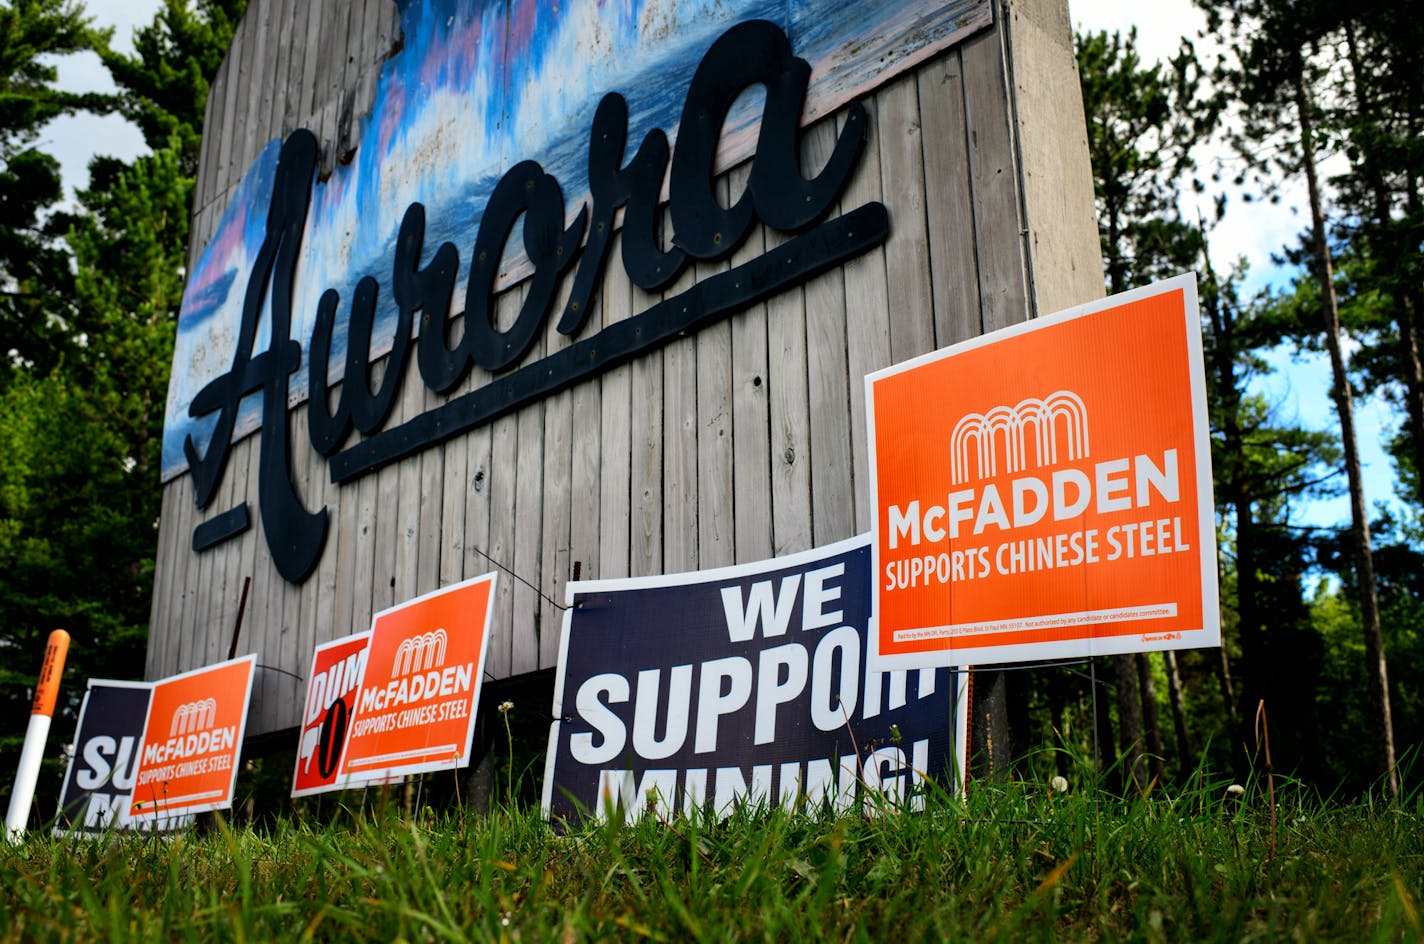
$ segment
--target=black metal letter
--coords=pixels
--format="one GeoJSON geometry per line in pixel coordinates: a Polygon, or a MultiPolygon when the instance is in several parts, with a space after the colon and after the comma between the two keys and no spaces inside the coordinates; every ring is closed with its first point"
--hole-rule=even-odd
{"type": "MultiPolygon", "coordinates": [[[[464,334],[460,348],[469,352],[475,363],[494,373],[516,364],[534,343],[539,327],[551,306],[560,275],[570,266],[581,238],[588,212],[584,207],[568,230],[563,230],[564,202],[558,182],[535,161],[523,161],[513,166],[497,184],[483,214],[472,257],[466,295],[464,334]],[[520,214],[524,216],[523,245],[535,272],[515,323],[506,331],[498,330],[491,309],[494,285],[503,249],[520,214]]],[[[469,368],[466,361],[452,386],[459,383],[469,368]]]]}
{"type": "Polygon", "coordinates": [[[828,165],[812,180],[802,178],[799,167],[799,124],[811,67],[793,54],[789,41],[778,25],[757,19],[732,27],[712,45],[698,66],[685,100],[671,172],[670,199],[675,243],[700,260],[723,257],[738,245],[758,217],[778,230],[797,232],[829,209],[853,169],[864,140],[866,117],[862,106],[853,103],[828,165]],[[729,209],[720,206],[712,187],[714,165],[719,139],[729,109],[744,90],[759,83],[767,89],[757,147],[747,191],[729,209]]]}
{"type": "Polygon", "coordinates": [[[290,338],[292,282],[310,201],[311,183],[317,160],[317,142],[311,132],[303,129],[293,132],[283,144],[274,179],[266,232],[248,281],[239,336],[231,369],[205,386],[190,403],[189,414],[195,418],[217,411],[219,420],[206,453],[200,457],[190,435],[184,445],[199,508],[210,504],[225,467],[238,407],[243,396],[260,390],[263,395],[259,469],[259,506],[265,537],[278,572],[289,582],[301,583],[315,566],[324,545],[328,524],[326,508],[309,513],[302,504],[291,478],[289,428],[287,417],[289,378],[300,367],[301,344],[290,338]],[[269,283],[271,290],[271,340],[269,349],[255,356],[251,353],[269,283]]]}
{"type": "MultiPolygon", "coordinates": [[[[339,295],[334,289],[326,289],[320,298],[309,348],[308,383],[308,413],[309,439],[314,449],[322,456],[329,456],[339,448],[351,431],[352,423],[346,395],[352,384],[343,382],[335,409],[329,403],[328,375],[331,344],[339,295]]],[[[348,351],[351,339],[348,334],[348,351]]]]}
{"type": "Polygon", "coordinates": [[[393,267],[393,292],[407,332],[415,311],[422,311],[421,327],[417,344],[419,368],[424,383],[435,392],[444,393],[456,386],[463,375],[468,359],[458,347],[451,349],[448,344],[450,310],[458,264],[458,252],[452,243],[445,242],[438,247],[429,265],[422,270],[419,265],[425,234],[425,207],[418,202],[407,207],[399,232],[393,267]]]}
{"type": "Polygon", "coordinates": [[[588,160],[588,176],[592,207],[588,238],[582,254],[569,300],[557,329],[569,337],[580,332],[604,272],[617,208],[626,205],[622,239],[622,255],[625,271],[634,283],[649,291],[657,291],[672,283],[686,265],[687,255],[675,247],[663,252],[658,231],[658,210],[662,180],[667,168],[669,148],[665,133],[659,128],[649,133],[628,165],[620,169],[627,138],[627,104],[622,95],[611,93],[602,98],[591,127],[588,160]]]}

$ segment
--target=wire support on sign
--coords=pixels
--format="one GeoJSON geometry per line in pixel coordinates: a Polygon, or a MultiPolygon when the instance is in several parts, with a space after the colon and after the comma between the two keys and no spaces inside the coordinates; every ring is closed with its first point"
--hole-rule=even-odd
{"type": "Polygon", "coordinates": [[[261,663],[257,663],[256,666],[258,669],[262,669],[282,674],[301,682],[306,682],[305,677],[279,667],[261,663]]]}
{"type": "Polygon", "coordinates": [[[545,593],[537,586],[526,579],[511,568],[500,562],[477,547],[470,546],[468,548],[487,560],[492,565],[499,570],[510,575],[514,579],[520,582],[533,591],[543,600],[559,611],[567,611],[569,607],[559,604],[545,593]]]}

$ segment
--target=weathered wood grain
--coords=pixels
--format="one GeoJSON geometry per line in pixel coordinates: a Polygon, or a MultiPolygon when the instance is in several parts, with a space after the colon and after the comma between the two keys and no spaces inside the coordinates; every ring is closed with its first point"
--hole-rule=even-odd
{"type": "Polygon", "coordinates": [[[1028,316],[1024,247],[1014,146],[1008,109],[1008,92],[1000,31],[983,32],[960,47],[965,79],[965,105],[973,201],[983,328],[986,332],[1025,320],[1028,316]]]}
{"type": "MultiPolygon", "coordinates": [[[[842,269],[845,282],[848,367],[850,381],[851,437],[853,460],[855,523],[857,533],[870,530],[871,516],[863,379],[865,375],[892,363],[890,351],[891,332],[885,255],[883,247],[850,261],[842,269]]],[[[879,149],[872,145],[865,148],[863,156],[842,197],[842,210],[849,210],[883,198],[879,149]]],[[[878,97],[866,103],[871,115],[872,141],[880,136],[882,119],[878,97]]],[[[893,241],[897,224],[894,208],[890,206],[893,241]]]]}
{"type": "Polygon", "coordinates": [[[261,126],[263,142],[283,137],[282,127],[287,97],[292,86],[289,75],[292,57],[299,53],[296,26],[297,10],[300,4],[299,0],[268,0],[271,10],[268,29],[279,38],[269,47],[268,58],[269,69],[262,74],[263,100],[266,111],[261,126]]]}
{"type": "MultiPolygon", "coordinates": [[[[631,525],[633,520],[631,487],[633,454],[631,412],[632,366],[624,365],[604,374],[600,382],[600,466],[598,504],[599,534],[598,557],[600,578],[627,577],[630,573],[631,525]]],[[[621,256],[621,235],[613,241],[611,256],[614,275],[604,280],[602,296],[602,326],[606,327],[631,315],[633,302],[631,282],[619,276],[618,260],[621,256]]],[[[565,601],[561,592],[556,598],[561,605],[565,601]]]]}
{"type": "Polygon", "coordinates": [[[302,54],[293,58],[291,74],[293,82],[292,92],[289,96],[290,109],[284,117],[284,123],[289,130],[310,125],[316,111],[316,99],[318,92],[318,65],[321,57],[320,50],[325,23],[334,16],[332,5],[340,0],[310,0],[306,3],[307,21],[301,39],[302,54]]]}
{"type": "Polygon", "coordinates": [[[541,520],[538,525],[542,540],[538,570],[540,595],[534,602],[537,608],[537,650],[539,667],[553,665],[556,660],[564,591],[571,569],[571,530],[574,517],[589,517],[591,508],[597,506],[586,492],[575,497],[572,487],[572,441],[574,419],[573,394],[565,390],[545,402],[543,443],[544,457],[541,520]]]}
{"type": "MultiPolygon", "coordinates": [[[[808,406],[804,292],[798,287],[781,293],[767,302],[768,390],[770,431],[771,495],[773,554],[778,556],[808,549],[811,545],[809,410],[808,406]]],[[[767,249],[771,250],[784,241],[783,237],[767,234],[767,249]]]]}
{"type": "Polygon", "coordinates": [[[510,675],[513,663],[512,633],[514,592],[515,510],[517,492],[518,436],[520,429],[517,415],[508,415],[494,421],[489,468],[489,534],[487,552],[491,563],[500,573],[496,588],[490,643],[485,668],[490,677],[501,678],[510,675]]]}
{"type": "Polygon", "coordinates": [[[539,668],[539,648],[540,584],[542,504],[545,498],[543,474],[544,462],[545,402],[525,407],[518,415],[517,488],[513,509],[514,551],[511,570],[518,578],[513,583],[512,611],[506,632],[511,635],[511,659],[508,674],[519,674],[539,668]]]}
{"type": "MultiPolygon", "coordinates": [[[[893,228],[887,245],[588,381],[345,486],[332,485],[327,465],[306,444],[306,406],[292,414],[293,479],[307,507],[328,507],[331,537],[312,577],[298,588],[277,576],[261,530],[257,504],[258,438],[235,444],[226,481],[210,509],[195,511],[187,475],[164,486],[147,671],[152,678],[225,656],[244,576],[253,578],[239,651],[260,653],[252,734],[295,724],[301,687],[285,673],[305,674],[314,644],[369,626],[373,612],[450,583],[498,570],[487,672],[496,678],[554,664],[568,579],[666,573],[757,560],[845,538],[870,526],[863,377],[882,366],[1029,316],[1033,304],[1070,305],[1100,280],[1083,143],[1065,21],[1044,13],[1051,0],[1012,0],[1000,25],[922,64],[864,99],[871,117],[866,147],[834,215],[882,200],[893,228]],[[250,532],[200,556],[190,551],[192,527],[246,496],[255,522],[250,532]]],[[[392,0],[254,0],[210,92],[192,223],[193,255],[214,231],[233,189],[262,145],[301,126],[319,135],[324,170],[354,146],[384,61],[400,36],[392,0]]],[[[654,296],[632,285],[621,265],[619,236],[583,338],[782,244],[787,237],[758,226],[727,262],[691,265],[674,286],[654,296]]],[[[817,173],[834,145],[843,113],[804,130],[803,174],[817,173]]],[[[412,362],[389,427],[445,400],[426,390],[412,362]]],[[[718,197],[728,205],[746,190],[749,165],[718,171],[718,197]]],[[[493,318],[503,329],[511,325],[527,288],[503,286],[493,318]]],[[[549,319],[527,360],[569,345],[549,319]]],[[[488,384],[492,375],[476,368],[455,395],[488,384]]]]}
{"type": "Polygon", "coordinates": [[[918,73],[919,97],[923,128],[925,187],[936,197],[926,201],[927,231],[931,265],[929,269],[932,285],[936,347],[944,347],[982,333],[974,228],[973,195],[969,170],[967,129],[965,118],[963,68],[959,52],[953,49],[918,73]]]}
{"type": "Polygon", "coordinates": [[[268,29],[269,3],[257,3],[243,18],[240,29],[245,34],[246,50],[239,71],[238,112],[234,127],[234,141],[233,156],[234,168],[239,175],[249,167],[261,146],[266,143],[264,123],[267,113],[262,106],[264,77],[269,66],[268,55],[269,39],[275,42],[268,29]]]}
{"type": "Polygon", "coordinates": [[[892,358],[896,363],[934,349],[934,328],[930,287],[930,254],[926,229],[926,183],[923,169],[921,115],[915,74],[906,74],[878,92],[880,128],[876,138],[880,153],[882,183],[886,203],[891,211],[895,234],[885,245],[888,303],[891,314],[890,335],[892,358]]]}
{"type": "Polygon", "coordinates": [[[1101,255],[1098,243],[1092,178],[1077,63],[1073,52],[1068,11],[1060,4],[1038,0],[1010,7],[1005,27],[1011,59],[1012,111],[1018,136],[1021,184],[1027,216],[1030,285],[1036,315],[1044,315],[1103,296],[1104,285],[1101,255]]]}
{"type": "Polygon", "coordinates": [[[233,149],[241,146],[238,142],[237,116],[240,104],[243,100],[238,93],[243,83],[242,64],[246,54],[244,33],[240,28],[235,32],[233,41],[223,66],[222,85],[223,102],[220,121],[215,132],[218,136],[217,159],[217,169],[211,190],[215,196],[228,191],[236,180],[240,179],[244,169],[237,167],[233,149]]]}
{"type": "MultiPolygon", "coordinates": [[[[732,377],[732,414],[735,560],[740,563],[765,559],[772,554],[770,432],[768,387],[767,304],[760,303],[730,318],[732,377]]],[[[765,235],[758,227],[733,254],[730,262],[735,267],[759,256],[765,251],[765,235]]],[[[750,167],[743,165],[729,173],[730,199],[737,199],[746,188],[750,167]]]]}

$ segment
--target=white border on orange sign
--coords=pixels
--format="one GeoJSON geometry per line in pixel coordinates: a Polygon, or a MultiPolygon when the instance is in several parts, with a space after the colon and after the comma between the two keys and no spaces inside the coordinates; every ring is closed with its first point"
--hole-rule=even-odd
{"type": "MultiPolygon", "coordinates": [[[[415,774],[460,768],[469,764],[485,669],[490,627],[498,585],[498,571],[491,572],[434,590],[380,611],[373,615],[369,634],[373,643],[376,623],[383,616],[396,613],[434,597],[454,592],[485,581],[490,584],[471,696],[471,713],[464,744],[433,747],[423,752],[447,751],[454,746],[454,763],[442,760],[402,766],[398,771],[383,770],[359,775],[344,771],[338,774],[336,789],[351,789],[395,782],[415,774]]],[[[369,666],[369,648],[368,659],[364,665],[358,693],[365,685],[365,673],[369,666]]],[[[360,717],[359,712],[353,712],[351,721],[353,725],[360,717]]],[[[342,768],[347,765],[343,748],[342,768]]]]}
{"type": "MultiPolygon", "coordinates": [[[[1194,440],[1194,466],[1197,478],[1198,545],[1201,563],[1203,628],[1194,630],[987,647],[961,647],[908,654],[881,654],[877,607],[879,596],[878,583],[873,586],[869,653],[871,666],[881,670],[988,664],[1058,659],[1160,650],[1220,646],[1220,613],[1210,433],[1196,276],[1189,273],[999,329],[868,374],[865,378],[867,455],[872,507],[871,524],[872,580],[878,580],[880,512],[878,502],[874,398],[874,383],[883,378],[1054,325],[1142,300],[1179,291],[1183,292],[1194,440]]],[[[957,627],[933,627],[914,631],[952,637],[957,627]]],[[[1044,614],[1035,618],[1073,620],[1086,614],[1044,614]]]]}

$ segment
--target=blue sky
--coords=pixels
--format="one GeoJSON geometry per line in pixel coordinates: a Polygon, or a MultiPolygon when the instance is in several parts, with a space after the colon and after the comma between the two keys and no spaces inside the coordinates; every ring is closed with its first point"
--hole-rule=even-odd
{"type": "MultiPolygon", "coordinates": [[[[1270,256],[1292,242],[1307,225],[1307,201],[1303,182],[1285,182],[1279,204],[1245,203],[1239,192],[1229,193],[1227,214],[1212,236],[1212,258],[1217,271],[1226,271],[1237,258],[1245,258],[1251,267],[1247,286],[1252,291],[1287,285],[1294,270],[1274,265],[1270,256]]],[[[1190,37],[1198,50],[1210,55],[1216,48],[1197,34],[1205,27],[1205,18],[1190,0],[1157,0],[1149,6],[1132,0],[1069,0],[1072,23],[1079,30],[1138,31],[1138,46],[1144,61],[1164,60],[1178,52],[1183,37],[1190,37]]],[[[1256,386],[1279,411],[1282,421],[1295,420],[1310,429],[1337,429],[1337,423],[1330,397],[1330,367],[1324,354],[1299,355],[1289,347],[1276,350],[1269,359],[1278,372],[1261,380],[1256,386]]],[[[1384,501],[1397,508],[1394,466],[1382,447],[1399,425],[1389,405],[1377,396],[1355,400],[1356,420],[1367,504],[1372,508],[1384,501]]],[[[1350,513],[1342,470],[1339,497],[1301,502],[1294,513],[1298,523],[1324,527],[1348,525],[1350,513]]],[[[1198,158],[1204,170],[1226,155],[1206,153],[1198,158]]],[[[1190,201],[1183,212],[1195,214],[1190,201]]]]}
{"type": "MultiPolygon", "coordinates": [[[[147,150],[141,134],[135,126],[119,116],[76,115],[56,119],[47,126],[42,137],[43,147],[60,161],[69,194],[88,185],[87,165],[92,155],[101,154],[128,160],[147,150]]],[[[151,22],[160,5],[159,0],[88,0],[85,5],[96,25],[114,27],[114,46],[126,52],[132,52],[133,28],[151,22]]],[[[114,91],[114,85],[96,55],[83,54],[69,57],[57,62],[61,85],[76,91],[114,91]]]]}

